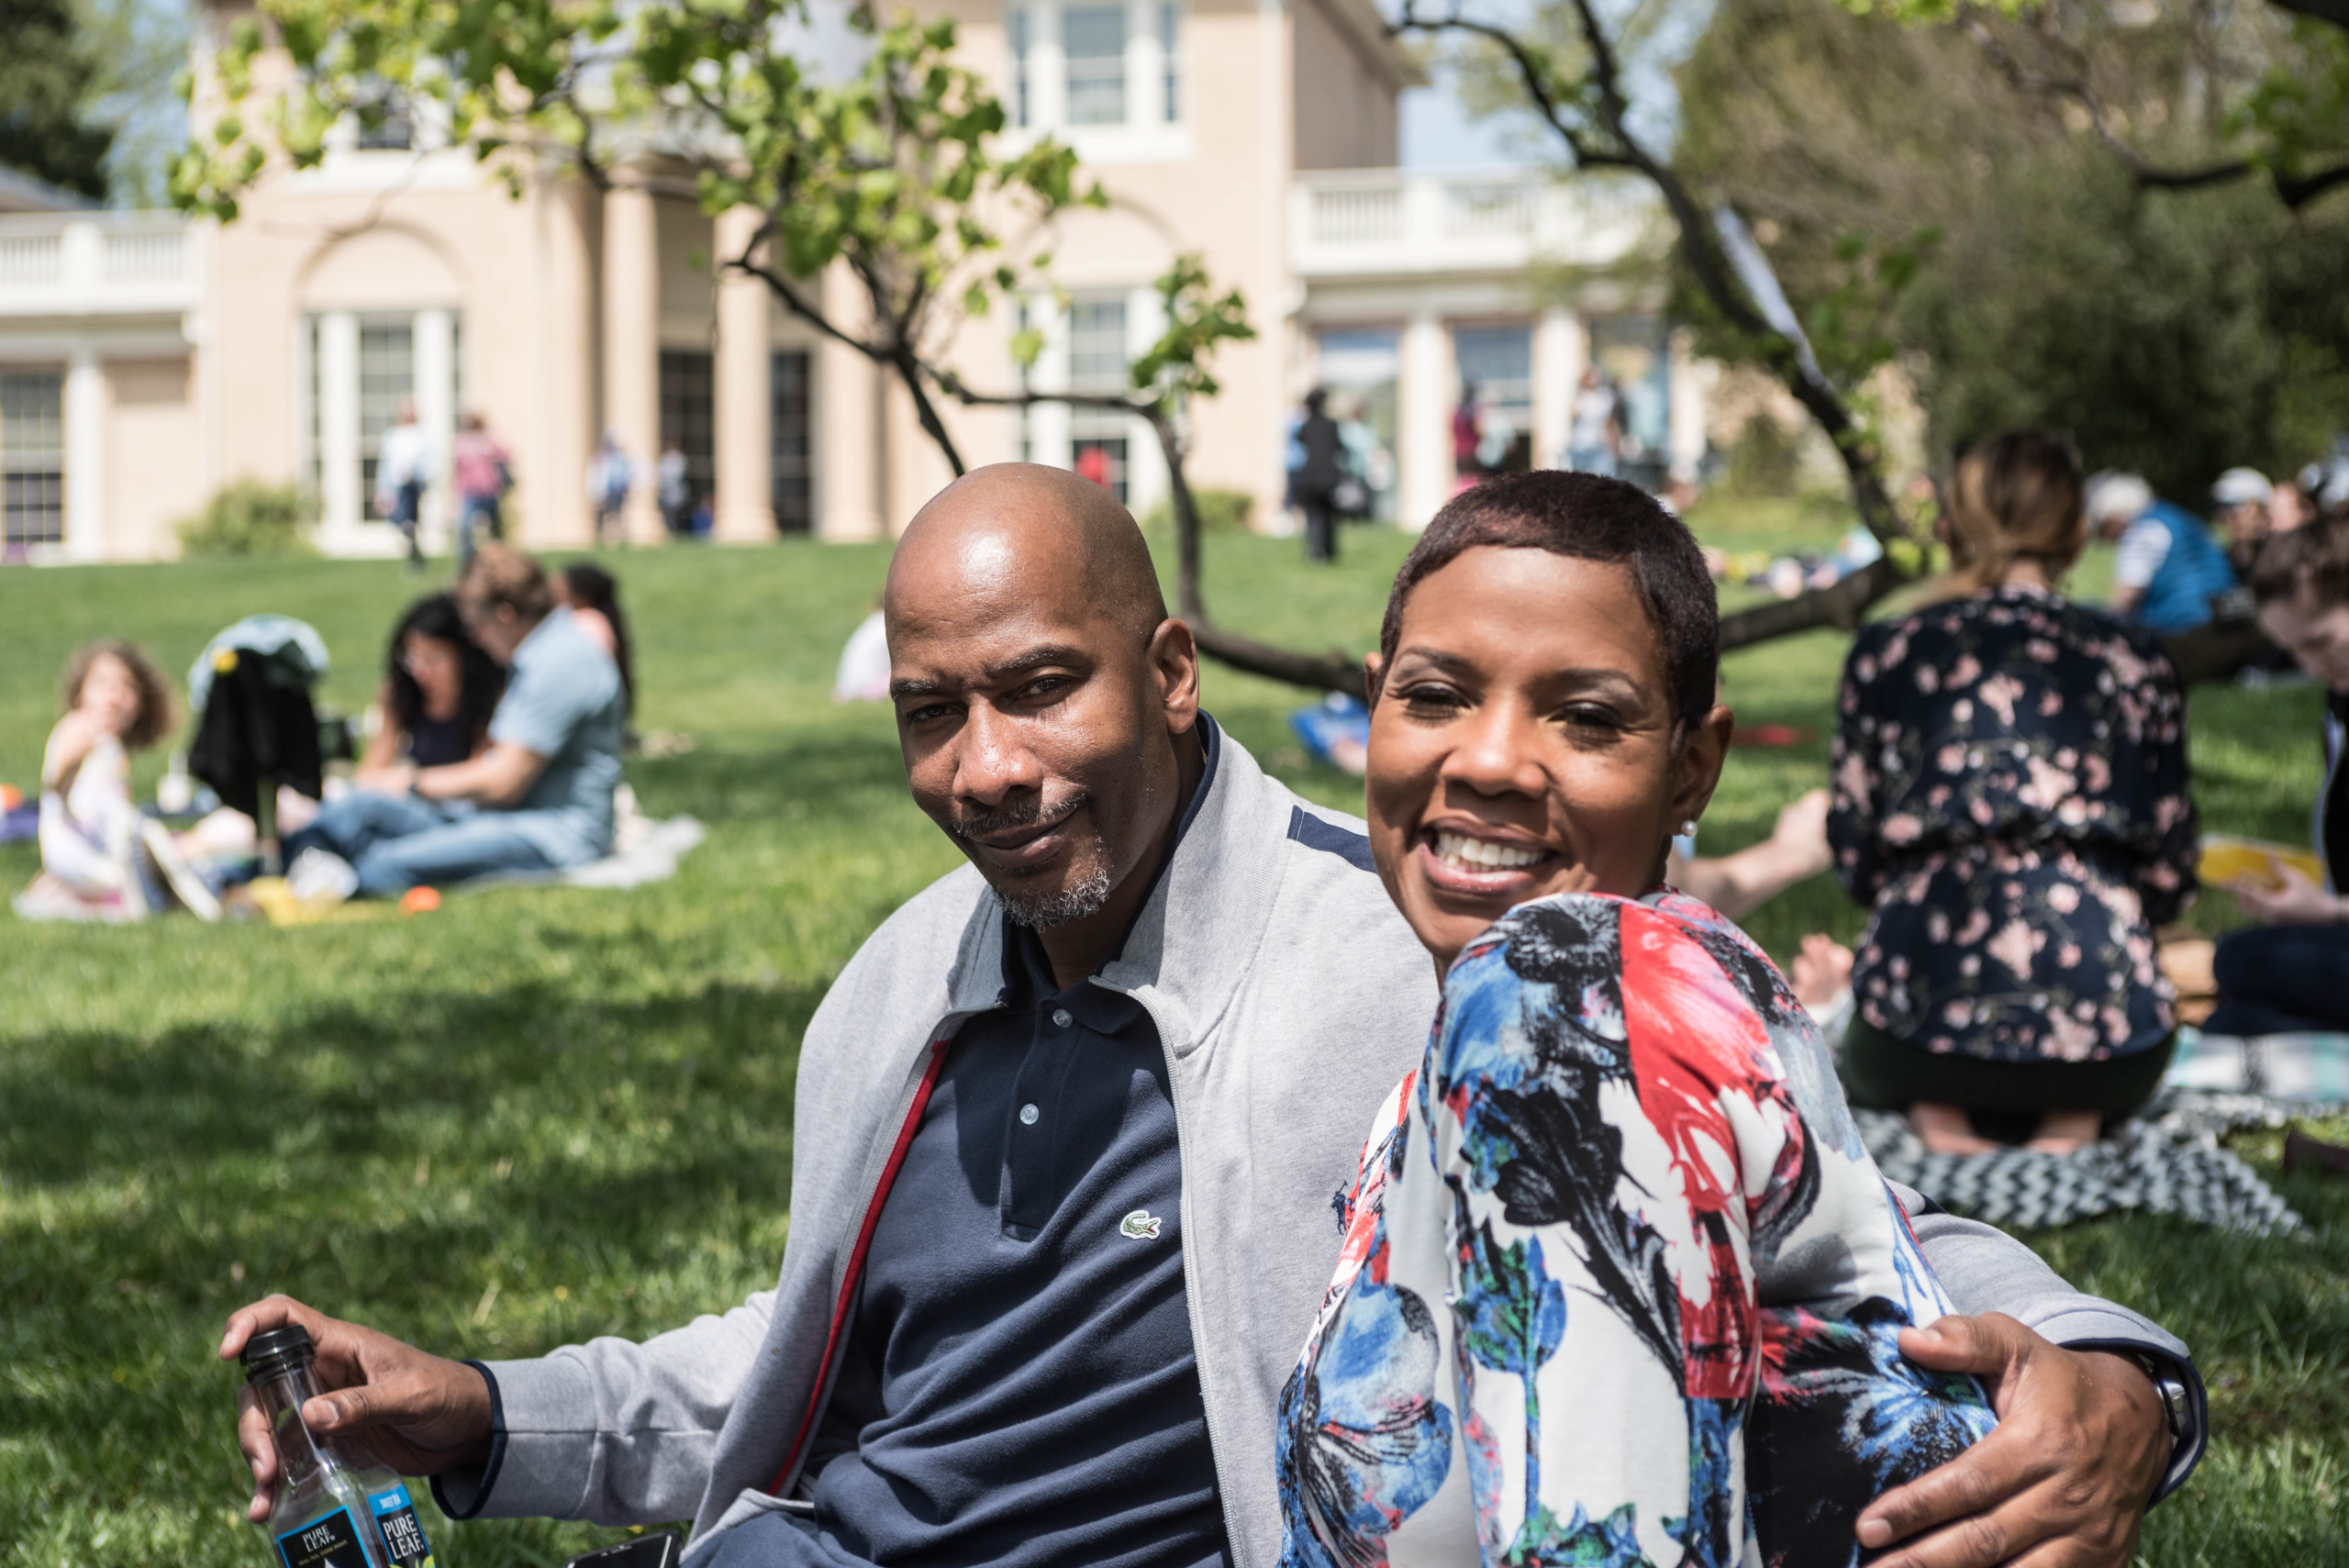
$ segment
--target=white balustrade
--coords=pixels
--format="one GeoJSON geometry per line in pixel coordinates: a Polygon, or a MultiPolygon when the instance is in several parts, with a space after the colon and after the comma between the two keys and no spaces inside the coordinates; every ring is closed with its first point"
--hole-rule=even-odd
{"type": "Polygon", "coordinates": [[[1397,276],[1519,271],[1545,262],[1601,263],[1622,259],[1646,243],[1652,203],[1617,186],[1593,180],[1560,181],[1542,169],[1518,169],[1453,174],[1419,173],[1395,170],[1306,172],[1297,181],[1292,202],[1292,249],[1297,269],[1305,277],[1397,276]]]}
{"type": "Polygon", "coordinates": [[[187,222],[173,215],[77,212],[0,217],[0,318],[108,317],[176,315],[195,305],[194,251],[187,222]]]}

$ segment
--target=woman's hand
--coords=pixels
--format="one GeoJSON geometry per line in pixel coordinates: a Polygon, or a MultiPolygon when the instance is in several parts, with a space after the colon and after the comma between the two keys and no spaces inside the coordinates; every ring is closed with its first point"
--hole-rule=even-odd
{"type": "Polygon", "coordinates": [[[385,767],[363,770],[353,773],[352,787],[373,794],[396,797],[412,794],[417,770],[412,763],[397,762],[385,767]]]}
{"type": "Polygon", "coordinates": [[[2323,888],[2294,866],[2272,855],[2268,857],[2270,874],[2281,886],[2263,886],[2246,877],[2228,884],[2247,914],[2264,925],[2321,925],[2341,923],[2344,914],[2344,901],[2323,888]]]}
{"type": "Polygon", "coordinates": [[[2119,1354],[2056,1346],[2002,1313],[1947,1318],[1899,1335],[1903,1354],[1933,1371],[1970,1373],[1983,1381],[2000,1420],[1995,1431],[1958,1458],[1876,1499],[1859,1518],[1858,1539],[1871,1551],[1902,1542],[1902,1551],[1876,1559],[1876,1568],[1987,1568],[2024,1562],[2035,1568],[2123,1568],[2134,1549],[2143,1515],[2169,1463],[2171,1437],[2158,1396],[2142,1366],[2119,1354]]]}

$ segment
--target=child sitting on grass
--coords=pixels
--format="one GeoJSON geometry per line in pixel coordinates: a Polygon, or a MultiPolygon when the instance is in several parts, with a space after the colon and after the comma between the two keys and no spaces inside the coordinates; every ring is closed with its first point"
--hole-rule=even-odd
{"type": "Polygon", "coordinates": [[[83,645],[68,662],[63,686],[65,713],[52,730],[45,751],[39,828],[43,870],[14,904],[18,915],[29,919],[136,920],[165,906],[164,890],[140,849],[145,823],[131,800],[128,752],[155,744],[173,725],[173,704],[164,677],[140,651],[124,640],[102,639],[83,645]]]}

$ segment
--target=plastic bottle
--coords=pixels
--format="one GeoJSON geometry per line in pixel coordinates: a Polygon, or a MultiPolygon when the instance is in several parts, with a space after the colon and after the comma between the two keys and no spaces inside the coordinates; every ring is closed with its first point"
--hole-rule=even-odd
{"type": "Polygon", "coordinates": [[[283,1568],[433,1568],[433,1559],[406,1487],[397,1475],[311,1432],[298,1414],[306,1402],[320,1394],[314,1373],[315,1348],[306,1329],[292,1325],[254,1335],[240,1355],[249,1383],[272,1427],[281,1470],[275,1508],[263,1527],[283,1568]]]}

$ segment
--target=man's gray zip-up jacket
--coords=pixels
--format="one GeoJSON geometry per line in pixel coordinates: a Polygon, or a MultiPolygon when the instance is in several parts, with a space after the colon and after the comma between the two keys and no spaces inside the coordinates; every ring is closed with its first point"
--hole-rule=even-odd
{"type": "MultiPolygon", "coordinates": [[[[1421,1054],[1438,992],[1431,962],[1384,894],[1358,820],[1308,804],[1264,774],[1241,747],[1221,736],[1204,798],[1123,951],[1092,983],[1130,995],[1149,1010],[1168,1059],[1181,1152],[1186,1280],[1197,1361],[1233,1558],[1239,1568],[1269,1568],[1279,1557],[1280,1520],[1274,1465],[1275,1407],[1333,1267],[1340,1238],[1332,1197],[1350,1181],[1378,1103],[1421,1054]]],[[[696,1542],[787,1503],[812,1451],[833,1452],[854,1433],[821,1430],[857,1296],[863,1251],[944,1049],[964,1018],[996,1005],[1002,977],[1000,904],[967,866],[938,881],[889,917],[853,957],[810,1021],[799,1059],[792,1148],[789,1236],[776,1288],[640,1344],[606,1337],[531,1361],[492,1362],[504,1437],[495,1473],[443,1476],[443,1503],[462,1514],[581,1518],[618,1525],[694,1518],[696,1542]]],[[[2184,1363],[2185,1346],[2134,1314],[2074,1292],[2021,1244],[1974,1222],[1920,1212],[1915,1229],[1961,1311],[2005,1310],[2058,1343],[2142,1349],[2184,1363]]],[[[2170,1474],[2180,1477],[2199,1448],[2199,1400],[2170,1474]]]]}

